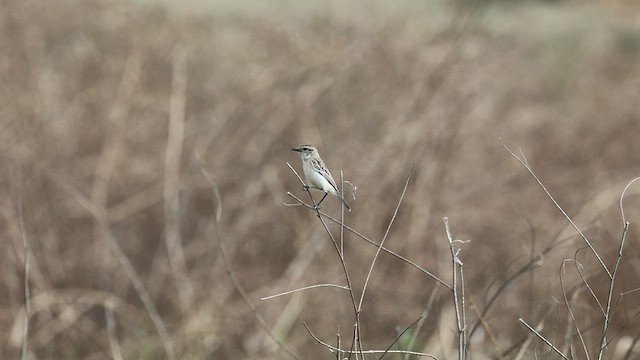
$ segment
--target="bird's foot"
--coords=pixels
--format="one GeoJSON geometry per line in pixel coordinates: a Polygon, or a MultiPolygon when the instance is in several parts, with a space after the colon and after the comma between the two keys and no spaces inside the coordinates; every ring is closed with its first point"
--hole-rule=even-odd
{"type": "Polygon", "coordinates": [[[302,187],[302,191],[306,191],[305,192],[309,191],[310,187],[306,185],[303,185],[302,187]]]}

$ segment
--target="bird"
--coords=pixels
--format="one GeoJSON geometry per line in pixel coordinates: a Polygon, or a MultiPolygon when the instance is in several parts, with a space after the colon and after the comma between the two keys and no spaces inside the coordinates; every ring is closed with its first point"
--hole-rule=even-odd
{"type": "Polygon", "coordinates": [[[325,193],[323,197],[316,206],[316,210],[319,209],[319,206],[329,193],[340,199],[349,212],[351,208],[338,189],[336,184],[328,169],[321,158],[317,149],[311,145],[301,145],[292,149],[290,149],[299,153],[301,157],[303,165],[303,170],[307,181],[311,186],[304,186],[302,189],[306,191],[310,188],[314,188],[322,191],[325,193]]]}

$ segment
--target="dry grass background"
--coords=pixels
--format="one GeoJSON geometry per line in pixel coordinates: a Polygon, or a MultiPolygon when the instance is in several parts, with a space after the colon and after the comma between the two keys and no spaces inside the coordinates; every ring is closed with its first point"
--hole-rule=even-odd
{"type": "MultiPolygon", "coordinates": [[[[231,259],[234,273],[275,334],[302,359],[329,359],[333,356],[310,338],[301,323],[305,321],[320,338],[332,343],[338,330],[347,343],[353,320],[347,293],[336,289],[316,289],[260,303],[261,297],[316,283],[343,283],[341,267],[314,213],[301,207],[285,207],[287,190],[303,196],[286,162],[300,169],[298,156],[288,149],[302,143],[316,143],[336,178],[342,169],[346,179],[357,185],[357,199],[345,221],[377,241],[382,237],[413,161],[417,169],[386,245],[450,282],[449,250],[441,218],[448,216],[455,238],[472,240],[463,246],[469,325],[478,320],[472,306],[482,309],[499,285],[556,238],[571,238],[545,256],[541,264],[508,286],[485,317],[487,329],[479,329],[469,341],[472,359],[492,358],[516,345],[504,358],[514,358],[529,332],[516,320],[521,317],[534,325],[545,319],[543,333],[566,350],[570,342],[578,359],[584,355],[568,322],[559,281],[561,260],[578,256],[599,299],[608,292],[601,269],[534,181],[498,143],[499,135],[513,150],[521,147],[535,171],[612,267],[622,230],[618,200],[625,183],[639,174],[640,158],[640,29],[632,11],[597,3],[407,1],[397,7],[382,2],[262,3],[194,3],[196,10],[181,6],[111,1],[6,1],[0,5],[0,138],[2,251],[0,255],[0,358],[17,358],[24,328],[23,251],[16,203],[24,207],[25,234],[31,249],[31,311],[28,348],[31,359],[116,359],[118,345],[124,359],[166,359],[165,346],[140,297],[141,285],[156,308],[179,359],[286,359],[262,329],[228,278],[216,242],[211,185],[202,174],[201,165],[211,173],[222,197],[220,232],[231,259]]],[[[402,329],[420,316],[438,284],[413,268],[383,253],[377,264],[364,302],[362,331],[367,347],[385,349],[402,329]]],[[[441,286],[415,347],[443,359],[456,357],[451,297],[441,286]]],[[[640,287],[636,189],[631,189],[624,208],[631,225],[615,294],[640,287]]],[[[571,290],[569,294],[591,353],[597,350],[601,316],[587,292],[571,290]]],[[[607,358],[638,333],[638,292],[625,297],[615,315],[611,335],[631,319],[606,352],[607,358]]],[[[346,256],[356,287],[361,287],[375,248],[347,234],[346,256]]],[[[547,354],[547,348],[534,338],[524,358],[547,354]]],[[[580,283],[574,267],[565,276],[569,287],[580,283]]],[[[323,210],[339,215],[338,202],[328,199],[323,210]]]]}

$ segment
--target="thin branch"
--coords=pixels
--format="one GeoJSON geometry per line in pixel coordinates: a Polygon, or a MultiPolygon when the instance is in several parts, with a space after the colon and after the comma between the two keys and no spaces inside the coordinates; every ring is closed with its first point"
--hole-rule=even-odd
{"type": "MultiPolygon", "coordinates": [[[[312,196],[309,188],[291,165],[287,163],[288,166],[299,180],[308,194],[313,204],[314,204],[312,208],[315,212],[323,227],[330,238],[338,255],[339,260],[343,270],[353,308],[355,320],[355,330],[352,345],[356,345],[360,352],[362,358],[363,358],[362,351],[362,346],[360,334],[360,313],[347,266],[339,245],[332,234],[322,216],[320,210],[312,196]]],[[[356,360],[358,360],[357,350],[356,352],[356,360]]],[[[348,356],[351,357],[352,353],[348,356]]],[[[340,223],[344,225],[344,222],[340,223]]],[[[293,195],[289,192],[288,194],[293,195]]]]}
{"type": "Polygon", "coordinates": [[[308,286],[301,288],[292,290],[277,294],[261,298],[260,300],[263,301],[290,294],[297,292],[306,290],[311,289],[323,287],[334,287],[346,290],[350,290],[349,289],[348,287],[334,284],[319,284],[317,285],[308,286]]]}
{"type": "Polygon", "coordinates": [[[620,197],[619,201],[621,214],[623,226],[626,226],[627,222],[625,218],[623,204],[623,199],[626,192],[631,185],[636,181],[640,179],[640,177],[636,177],[627,184],[624,189],[620,197]]]}
{"type": "Polygon", "coordinates": [[[610,338],[606,344],[607,347],[624,329],[639,315],[640,315],[640,311],[638,311],[625,322],[625,324],[621,326],[621,328],[610,338]]]}
{"type": "Polygon", "coordinates": [[[462,337],[461,346],[464,352],[464,356],[460,357],[462,359],[466,358],[467,352],[466,353],[467,347],[467,329],[466,316],[465,293],[465,287],[464,268],[462,262],[459,263],[460,279],[460,286],[461,306],[462,328],[460,332],[462,337]]]}
{"type": "MultiPolygon", "coordinates": [[[[341,201],[341,209],[340,242],[340,257],[344,259],[344,223],[345,207],[343,203],[341,201]]],[[[341,188],[340,193],[343,197],[344,199],[344,178],[343,171],[340,171],[340,178],[341,188]]]]}
{"type": "Polygon", "coordinates": [[[633,293],[640,291],[640,288],[635,288],[637,289],[633,289],[625,292],[620,293],[620,296],[623,296],[633,293]]]}
{"type": "MultiPolygon", "coordinates": [[[[617,273],[622,256],[626,237],[629,227],[629,222],[625,222],[621,241],[619,246],[618,253],[614,267],[609,289],[606,309],[604,322],[602,332],[601,339],[601,343],[598,355],[598,360],[601,360],[605,349],[607,344],[606,336],[611,320],[610,316],[611,316],[610,310],[611,310],[612,297],[617,273]]],[[[621,197],[621,210],[622,208],[622,195],[621,197]]]]}
{"type": "Polygon", "coordinates": [[[592,244],[577,226],[564,210],[557,202],[534,172],[524,156],[525,155],[521,153],[522,158],[516,155],[511,149],[507,147],[505,143],[499,137],[499,141],[506,150],[517,160],[525,167],[555,206],[562,214],[573,227],[589,247],[594,255],[597,259],[611,280],[612,275],[600,256],[595,249],[592,244]]]}
{"type": "Polygon", "coordinates": [[[389,352],[391,348],[402,336],[407,331],[414,326],[420,321],[424,319],[425,315],[422,315],[417,319],[410,325],[403,330],[388,347],[385,351],[380,357],[379,360],[383,360],[381,359],[389,352]]]}
{"type": "MultiPolygon", "coordinates": [[[[438,360],[438,358],[431,354],[410,351],[400,350],[363,350],[362,353],[365,354],[379,354],[388,353],[403,354],[407,354],[415,356],[428,357],[432,359],[438,360]]],[[[313,339],[319,344],[325,347],[333,353],[340,352],[348,352],[348,350],[340,349],[333,346],[321,340],[314,334],[306,323],[307,322],[303,322],[304,327],[313,339]]]]}
{"type": "MultiPolygon", "coordinates": [[[[501,353],[500,353],[495,335],[485,318],[481,313],[476,305],[471,298],[471,306],[475,313],[478,318],[478,321],[482,326],[485,330],[494,348],[495,355],[499,360],[503,360],[504,358],[501,353]]],[[[471,335],[468,336],[471,337],[471,335]]]]}
{"type": "Polygon", "coordinates": [[[447,217],[444,217],[443,220],[448,241],[451,253],[452,263],[452,277],[453,279],[452,288],[457,328],[459,359],[462,360],[465,358],[466,350],[466,328],[464,308],[464,288],[462,268],[463,264],[458,255],[460,250],[455,248],[454,243],[456,242],[452,237],[447,217]],[[462,293],[459,292],[457,282],[458,274],[458,270],[460,270],[462,283],[461,288],[462,293]]]}
{"type": "MultiPolygon", "coordinates": [[[[519,348],[519,350],[515,357],[512,358],[515,360],[521,360],[526,352],[533,339],[533,334],[527,333],[524,338],[522,338],[509,348],[501,353],[501,356],[504,357],[508,355],[512,351],[519,348]]],[[[541,318],[538,323],[537,327],[540,331],[544,326],[546,320],[554,311],[554,307],[549,307],[545,314],[541,318]]],[[[556,302],[555,310],[556,314],[556,323],[554,327],[553,334],[555,339],[556,330],[557,326],[557,315],[559,308],[559,304],[560,303],[556,302]]],[[[534,348],[534,353],[537,359],[537,353],[534,348]]],[[[554,350],[550,349],[550,356],[553,351],[554,350]]]]}
{"type": "Polygon", "coordinates": [[[407,190],[409,182],[414,171],[415,170],[416,162],[414,162],[408,175],[405,182],[402,192],[387,228],[383,237],[374,256],[368,272],[366,278],[358,305],[358,312],[362,311],[362,306],[367,287],[377,259],[380,253],[381,249],[384,244],[392,226],[394,222],[407,190]]]}
{"type": "MultiPolygon", "coordinates": [[[[616,310],[622,299],[625,295],[633,293],[640,291],[640,288],[636,288],[638,289],[635,289],[620,293],[611,311],[611,313],[610,317],[613,317],[613,314],[615,314],[616,310]]],[[[625,325],[623,325],[621,329],[619,329],[612,339],[608,340],[608,342],[611,342],[613,338],[618,335],[629,323],[632,319],[640,313],[636,313],[633,317],[629,319],[625,325]]],[[[603,309],[603,313],[604,315],[604,311],[603,309]]]]}
{"type": "MultiPolygon", "coordinates": [[[[489,299],[486,303],[480,314],[479,319],[486,318],[489,311],[499,297],[499,295],[521,276],[529,272],[542,264],[545,256],[555,248],[568,241],[572,238],[570,237],[560,240],[557,239],[553,241],[546,247],[535,255],[528,263],[524,265],[517,271],[503,282],[489,299]]],[[[476,321],[471,328],[469,334],[469,338],[471,338],[481,323],[476,321]]]]}
{"type": "MultiPolygon", "coordinates": [[[[430,312],[436,297],[438,293],[439,288],[435,287],[432,292],[425,308],[422,314],[422,317],[418,323],[416,329],[413,333],[407,348],[410,352],[414,345],[418,335],[427,317],[430,312]]],[[[404,360],[409,360],[409,354],[405,355],[404,360]]]]}
{"type": "MultiPolygon", "coordinates": [[[[453,288],[443,280],[420,266],[414,262],[385,247],[381,247],[381,250],[399,259],[417,269],[450,290],[453,288]]],[[[323,217],[328,219],[336,224],[345,226],[344,228],[363,240],[374,246],[379,247],[380,244],[370,239],[356,230],[340,221],[321,211],[318,211],[323,217]]],[[[298,197],[290,192],[286,194],[299,202],[295,204],[285,204],[286,206],[297,205],[301,205],[313,210],[313,206],[306,203],[298,197]]]]}
{"type": "Polygon", "coordinates": [[[581,266],[583,266],[573,259],[565,259],[562,263],[560,269],[560,280],[562,291],[563,297],[570,317],[576,330],[584,351],[586,359],[589,360],[589,355],[587,347],[574,315],[573,311],[567,297],[567,292],[564,284],[564,280],[565,266],[567,262],[574,262],[581,266]]]}
{"type": "Polygon", "coordinates": [[[519,321],[532,332],[540,339],[544,342],[554,351],[566,360],[571,360],[565,355],[550,342],[539,333],[532,327],[528,324],[521,318],[520,317],[519,321]]]}
{"type": "Polygon", "coordinates": [[[596,295],[594,290],[592,288],[588,282],[587,277],[588,279],[589,275],[584,276],[583,271],[582,272],[583,267],[577,260],[577,251],[574,257],[575,267],[582,281],[601,311],[604,317],[605,315],[605,310],[600,301],[596,295]]]}
{"type": "Polygon", "coordinates": [[[30,293],[29,280],[30,264],[29,260],[30,256],[30,249],[26,235],[25,227],[24,223],[23,210],[21,201],[17,201],[16,205],[17,209],[18,221],[21,239],[22,239],[24,254],[23,282],[24,290],[24,303],[25,307],[24,320],[24,324],[20,355],[20,360],[25,360],[27,356],[30,315],[30,293]]]}

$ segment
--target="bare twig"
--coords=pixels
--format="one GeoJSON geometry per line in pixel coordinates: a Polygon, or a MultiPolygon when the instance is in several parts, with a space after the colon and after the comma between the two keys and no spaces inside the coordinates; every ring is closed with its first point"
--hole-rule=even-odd
{"type": "MultiPolygon", "coordinates": [[[[512,358],[515,360],[521,360],[526,352],[533,338],[533,334],[527,333],[524,338],[522,338],[514,343],[511,347],[501,353],[501,355],[503,358],[516,349],[519,348],[519,350],[515,357],[512,358]]],[[[549,307],[545,314],[541,318],[538,323],[537,327],[539,331],[542,329],[546,320],[554,311],[554,307],[549,307]]],[[[555,338],[556,329],[557,325],[557,314],[559,310],[559,303],[555,301],[556,322],[553,333],[555,338]]],[[[554,351],[551,348],[550,352],[554,351]]]]}
{"type": "Polygon", "coordinates": [[[460,277],[460,294],[461,306],[462,328],[460,332],[462,339],[460,346],[461,346],[464,352],[464,356],[459,358],[463,359],[466,358],[467,340],[467,330],[466,315],[465,294],[465,290],[464,267],[461,261],[459,265],[460,277]]]}
{"type": "MultiPolygon", "coordinates": [[[[432,292],[425,308],[422,314],[422,316],[417,325],[416,329],[413,333],[407,348],[410,352],[413,347],[424,322],[429,314],[438,293],[439,288],[435,287],[432,292]]],[[[404,360],[409,360],[409,354],[405,354],[404,360]]]]}
{"type": "Polygon", "coordinates": [[[624,330],[634,319],[640,315],[640,311],[637,311],[635,314],[630,317],[629,318],[611,338],[607,341],[606,346],[607,346],[624,330]]]}
{"type": "Polygon", "coordinates": [[[524,154],[521,153],[522,158],[516,155],[511,149],[507,147],[505,143],[499,137],[499,141],[504,148],[517,160],[524,166],[531,175],[546,194],[548,198],[552,201],[555,206],[562,214],[573,227],[584,241],[589,247],[596,258],[611,280],[612,275],[607,267],[589,240],[577,226],[564,210],[557,202],[534,172],[533,172],[532,168],[528,163],[524,154]]]}
{"type": "Polygon", "coordinates": [[[263,301],[290,294],[301,291],[318,288],[323,287],[333,287],[342,289],[347,290],[349,290],[349,288],[345,286],[342,286],[334,284],[320,284],[316,285],[308,286],[301,288],[292,290],[277,294],[261,298],[260,300],[263,301]]]}
{"type": "MultiPolygon", "coordinates": [[[[343,203],[341,203],[341,211],[340,232],[340,257],[344,259],[344,223],[345,207],[343,203]]],[[[343,171],[340,171],[340,180],[341,188],[340,193],[344,198],[344,176],[343,171]]]]}
{"type": "MultiPolygon", "coordinates": [[[[532,257],[528,263],[524,265],[512,275],[503,282],[489,299],[480,313],[479,319],[485,319],[489,311],[492,307],[499,296],[505,290],[514,282],[523,275],[530,272],[537,267],[544,261],[544,257],[555,248],[568,241],[572,238],[570,237],[565,239],[559,240],[557,239],[553,241],[546,247],[533,257],[532,257]]],[[[480,321],[473,323],[469,332],[469,337],[470,339],[481,324],[480,321]]]]}
{"type": "MultiPolygon", "coordinates": [[[[498,346],[496,338],[491,328],[484,317],[482,315],[475,303],[474,304],[473,299],[471,299],[471,307],[475,313],[478,318],[478,322],[482,325],[486,332],[494,348],[496,356],[499,360],[503,360],[504,358],[500,352],[498,346]]],[[[471,337],[471,335],[468,336],[471,337]]]]}
{"type": "Polygon", "coordinates": [[[636,181],[640,179],[640,177],[635,177],[637,178],[632,179],[625,187],[620,197],[620,202],[619,200],[621,214],[623,226],[626,226],[627,222],[625,218],[624,212],[623,203],[624,196],[629,187],[636,181]]]}
{"type": "Polygon", "coordinates": [[[380,253],[381,249],[384,244],[397,215],[399,209],[401,205],[407,189],[409,182],[414,171],[415,170],[416,162],[414,162],[409,173],[407,177],[402,191],[394,212],[381,241],[375,254],[366,277],[366,278],[358,305],[358,312],[362,311],[362,306],[367,287],[377,259],[380,253]]]}
{"type": "Polygon", "coordinates": [[[579,266],[583,266],[574,259],[565,259],[562,263],[560,267],[560,280],[564,301],[568,311],[568,313],[574,325],[582,346],[585,353],[586,360],[589,360],[589,355],[587,347],[585,341],[583,337],[572,309],[567,297],[567,292],[565,287],[564,280],[565,266],[567,262],[575,262],[579,266]]]}
{"type": "Polygon", "coordinates": [[[25,308],[24,319],[24,324],[20,355],[20,360],[25,360],[27,356],[30,315],[30,296],[29,277],[30,265],[29,261],[30,253],[30,249],[26,235],[23,213],[22,203],[18,200],[16,204],[20,235],[22,240],[24,253],[23,281],[24,291],[24,304],[25,308]]]}
{"type": "MultiPolygon", "coordinates": [[[[381,247],[382,251],[384,251],[389,254],[399,259],[417,269],[428,276],[447,288],[447,289],[452,290],[452,287],[443,280],[438,277],[422,267],[410,260],[385,247],[381,247]]],[[[344,229],[348,230],[359,238],[365,241],[374,246],[379,247],[380,244],[370,239],[356,230],[345,224],[344,225],[344,229]]],[[[298,197],[290,192],[286,193],[298,202],[294,205],[301,205],[313,210],[313,206],[306,203],[298,197]]],[[[323,217],[328,219],[338,225],[343,225],[343,222],[340,221],[321,211],[318,211],[323,217]]],[[[293,204],[284,204],[287,205],[291,205],[293,204]]]]}
{"type": "Polygon", "coordinates": [[[412,324],[407,327],[401,332],[398,335],[395,339],[388,347],[385,351],[380,357],[379,360],[380,360],[389,352],[391,348],[402,336],[407,331],[414,326],[420,321],[424,319],[425,315],[421,315],[418,319],[415,320],[412,324]]]}
{"type": "Polygon", "coordinates": [[[528,324],[521,318],[518,320],[533,333],[540,339],[544,342],[554,351],[566,360],[570,360],[570,358],[565,355],[550,342],[539,333],[532,327],[528,324]]]}
{"type": "MultiPolygon", "coordinates": [[[[354,328],[355,326],[354,338],[352,342],[352,346],[356,346],[357,350],[358,348],[363,359],[362,351],[362,347],[360,333],[361,328],[360,323],[360,310],[356,301],[355,295],[347,266],[339,245],[332,234],[322,216],[319,209],[312,196],[309,188],[291,165],[287,163],[288,167],[292,170],[305,189],[314,205],[312,208],[315,211],[318,218],[333,244],[341,264],[347,285],[354,312],[355,321],[354,328]]],[[[358,352],[356,351],[356,360],[358,360],[358,352]]],[[[350,352],[349,357],[354,353],[350,352]]],[[[345,224],[342,220],[341,224],[345,224]]],[[[290,192],[289,194],[293,196],[290,192]]],[[[300,202],[304,204],[301,200],[300,202]]]]}
{"type": "Polygon", "coordinates": [[[464,282],[462,269],[463,265],[462,261],[458,257],[460,250],[454,246],[455,241],[452,237],[448,221],[448,218],[444,217],[443,220],[452,258],[452,288],[457,328],[459,360],[464,360],[466,356],[466,317],[464,307],[464,282]],[[460,273],[461,282],[460,291],[458,289],[458,273],[460,273]]]}
{"type": "MultiPolygon", "coordinates": [[[[425,353],[409,351],[401,350],[364,350],[360,353],[367,354],[381,354],[388,353],[403,354],[407,354],[415,356],[428,357],[437,360],[437,357],[433,355],[425,353]]],[[[313,339],[319,344],[325,347],[333,353],[340,352],[348,352],[348,350],[340,349],[333,346],[321,340],[314,334],[306,323],[307,322],[303,322],[304,327],[313,339]]]]}
{"type": "Polygon", "coordinates": [[[584,276],[583,271],[583,267],[577,260],[577,253],[574,257],[574,262],[576,270],[589,293],[596,303],[604,316],[605,316],[605,310],[600,301],[596,295],[590,284],[589,284],[587,279],[589,275],[584,276]]]}
{"type": "MultiPolygon", "coordinates": [[[[606,336],[611,320],[611,309],[612,297],[617,273],[622,256],[626,237],[629,227],[629,222],[625,222],[621,241],[619,247],[617,256],[616,261],[614,266],[609,288],[604,322],[601,336],[600,347],[598,354],[598,360],[601,360],[605,349],[607,344],[606,336]]],[[[622,210],[622,195],[620,201],[622,210]]]]}

